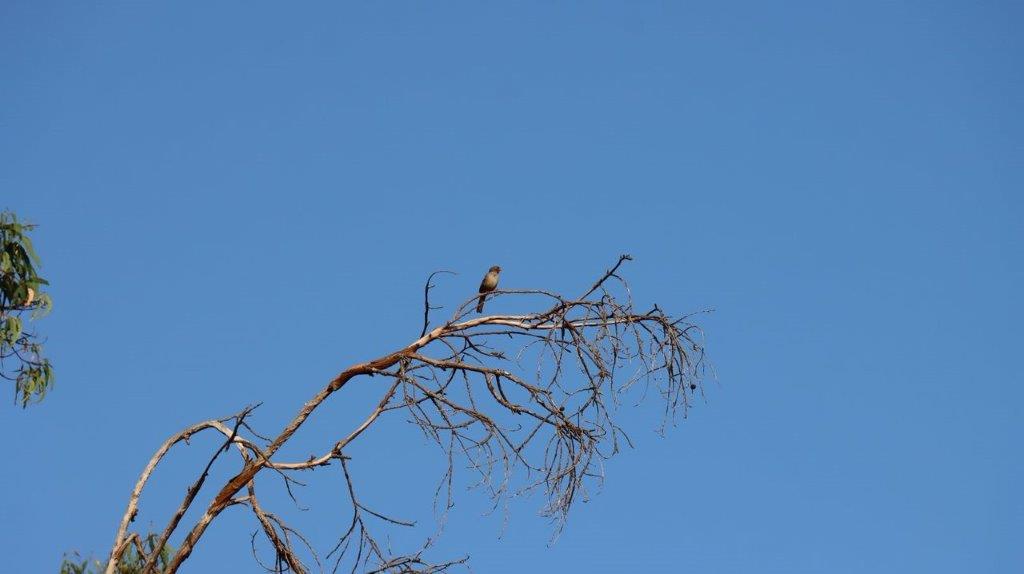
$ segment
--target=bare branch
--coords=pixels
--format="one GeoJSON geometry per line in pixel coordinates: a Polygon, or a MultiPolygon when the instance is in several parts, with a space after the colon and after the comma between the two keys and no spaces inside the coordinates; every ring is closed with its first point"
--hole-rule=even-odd
{"type": "Polygon", "coordinates": [[[435,493],[435,510],[443,499],[442,518],[452,506],[455,458],[464,459],[476,483],[497,506],[512,496],[541,489],[546,499],[541,513],[553,519],[557,536],[576,501],[587,499],[589,488],[604,480],[603,461],[618,452],[621,444],[632,445],[629,438],[613,419],[622,397],[638,384],[643,396],[653,389],[664,403],[662,428],[686,412],[700,389],[706,367],[701,328],[689,322],[690,316],[672,318],[655,305],[648,313],[635,313],[628,287],[618,271],[631,256],[623,255],[582,296],[572,299],[542,289],[497,290],[486,294],[535,302],[538,295],[551,306],[530,313],[470,316],[479,294],[466,298],[449,321],[430,330],[430,293],[436,271],[425,282],[423,326],[419,338],[395,352],[346,368],[304,404],[280,433],[262,448],[241,433],[260,438],[246,421],[248,409],[228,419],[235,422],[230,428],[221,421],[206,421],[170,437],[151,459],[133,491],[112,548],[106,573],[113,574],[127,546],[139,537],[128,533],[143,487],[161,459],[173,445],[209,427],[225,435],[227,441],[211,457],[147,557],[146,572],[154,569],[156,558],[195,499],[220,452],[233,443],[241,455],[241,468],[219,488],[170,560],[164,573],[175,573],[192,552],[210,524],[226,507],[248,505],[275,553],[275,571],[307,572],[299,555],[302,544],[315,557],[312,547],[279,517],[263,509],[256,495],[254,478],[265,469],[280,475],[291,496],[292,472],[318,469],[339,460],[352,508],[350,524],[329,554],[337,571],[342,561],[351,562],[353,572],[441,572],[465,562],[467,558],[430,565],[423,557],[432,539],[415,552],[396,556],[372,534],[369,522],[380,521],[383,527],[410,527],[414,524],[371,509],[357,495],[345,449],[389,411],[400,410],[443,452],[447,466],[435,493]],[[275,454],[328,398],[360,375],[390,379],[378,403],[352,432],[336,441],[325,453],[301,462],[274,461],[275,454]]]}
{"type": "Polygon", "coordinates": [[[122,518],[115,541],[114,547],[105,570],[105,574],[114,574],[116,570],[116,565],[127,548],[129,540],[126,536],[128,526],[135,518],[138,511],[138,501],[145,486],[156,467],[171,448],[180,441],[187,441],[194,435],[206,429],[214,429],[229,437],[234,433],[219,420],[208,420],[189,427],[167,439],[152,457],[143,471],[130,496],[128,507],[122,518]]]}
{"type": "Polygon", "coordinates": [[[453,275],[457,275],[457,273],[446,270],[439,270],[430,274],[425,284],[424,291],[424,314],[423,327],[420,335],[421,337],[425,335],[429,324],[429,312],[433,309],[438,309],[441,307],[431,307],[429,297],[430,290],[433,286],[432,281],[435,275],[443,273],[453,275]]]}

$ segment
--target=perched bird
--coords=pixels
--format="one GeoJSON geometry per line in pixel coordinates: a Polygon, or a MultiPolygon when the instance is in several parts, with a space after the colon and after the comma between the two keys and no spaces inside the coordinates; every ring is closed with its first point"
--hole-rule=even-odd
{"type": "Polygon", "coordinates": [[[496,265],[490,268],[484,277],[480,285],[479,290],[480,295],[476,310],[478,314],[483,312],[484,304],[484,294],[495,290],[498,284],[501,267],[496,265]]]}

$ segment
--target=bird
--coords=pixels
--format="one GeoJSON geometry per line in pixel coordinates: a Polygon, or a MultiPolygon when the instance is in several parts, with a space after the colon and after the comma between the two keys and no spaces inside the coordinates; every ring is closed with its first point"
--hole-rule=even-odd
{"type": "Polygon", "coordinates": [[[476,308],[477,313],[482,313],[484,306],[484,294],[494,291],[497,287],[501,270],[500,266],[495,265],[490,268],[483,278],[479,288],[479,293],[481,294],[476,308]]]}

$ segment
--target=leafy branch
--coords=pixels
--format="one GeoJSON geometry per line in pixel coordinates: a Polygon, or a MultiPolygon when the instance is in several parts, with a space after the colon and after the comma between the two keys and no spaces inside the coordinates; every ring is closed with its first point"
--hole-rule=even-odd
{"type": "Polygon", "coordinates": [[[30,402],[42,400],[53,384],[54,377],[52,365],[43,355],[43,345],[38,335],[26,329],[24,317],[27,312],[30,319],[41,317],[52,309],[52,298],[41,289],[49,284],[36,271],[40,261],[33,247],[29,234],[36,226],[20,222],[15,214],[4,210],[0,215],[0,378],[14,383],[15,401],[26,407],[30,402]]]}

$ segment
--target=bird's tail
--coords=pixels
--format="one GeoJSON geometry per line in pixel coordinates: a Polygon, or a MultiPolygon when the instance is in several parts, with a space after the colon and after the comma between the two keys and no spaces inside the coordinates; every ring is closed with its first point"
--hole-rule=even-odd
{"type": "Polygon", "coordinates": [[[483,312],[484,304],[484,296],[482,293],[479,297],[479,300],[477,305],[476,310],[477,313],[481,313],[483,312]]]}

